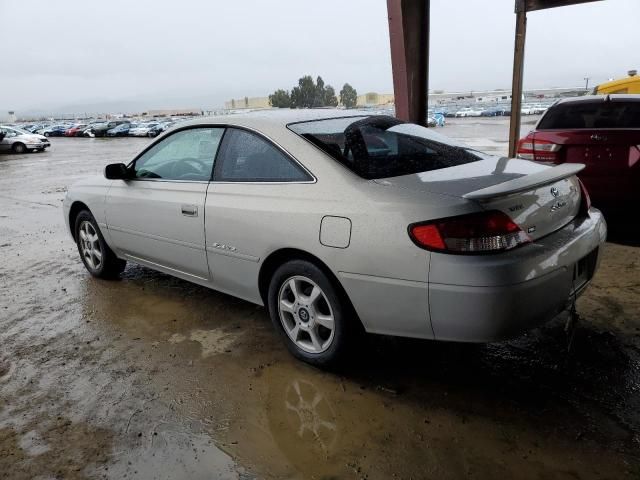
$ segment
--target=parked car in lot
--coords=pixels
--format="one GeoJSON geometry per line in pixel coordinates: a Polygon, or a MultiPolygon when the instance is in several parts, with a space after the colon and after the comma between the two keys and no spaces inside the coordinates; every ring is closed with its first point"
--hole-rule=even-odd
{"type": "Polygon", "coordinates": [[[50,146],[49,140],[44,136],[36,134],[15,127],[1,126],[0,124],[0,151],[6,152],[10,151],[17,154],[29,152],[43,151],[50,146]]]}
{"type": "Polygon", "coordinates": [[[475,108],[466,107],[460,109],[455,113],[455,117],[478,117],[482,115],[482,110],[475,108]]]}
{"type": "Polygon", "coordinates": [[[502,116],[504,111],[504,107],[498,106],[491,106],[484,108],[481,112],[481,116],[485,117],[502,116]]]}
{"type": "Polygon", "coordinates": [[[441,112],[435,112],[431,114],[430,114],[429,118],[433,120],[434,126],[442,127],[445,126],[446,122],[444,114],[441,112]]]}
{"type": "Polygon", "coordinates": [[[129,133],[130,129],[133,125],[129,123],[122,123],[111,129],[106,132],[106,136],[110,137],[127,136],[129,133]]]}
{"type": "Polygon", "coordinates": [[[64,132],[64,136],[69,137],[73,137],[78,136],[78,133],[80,133],[87,128],[87,124],[76,124],[68,129],[64,132]]]}
{"type": "Polygon", "coordinates": [[[150,130],[159,124],[156,122],[151,122],[149,123],[143,123],[136,126],[132,126],[127,134],[130,136],[147,137],[150,130]]]}
{"type": "Polygon", "coordinates": [[[38,134],[48,137],[53,136],[51,137],[64,136],[65,131],[70,127],[67,125],[54,125],[52,126],[45,127],[37,131],[38,134]]]}
{"type": "Polygon", "coordinates": [[[575,175],[583,166],[570,164],[553,167],[525,160],[494,157],[463,146],[429,129],[388,116],[341,110],[297,110],[217,117],[181,123],[154,141],[130,162],[107,165],[104,177],[92,177],[70,187],[63,204],[64,216],[86,269],[96,277],[118,276],[128,260],[266,306],[277,330],[294,356],[321,367],[337,363],[355,346],[357,331],[442,340],[485,342],[512,337],[556,317],[585,289],[595,272],[607,227],[599,211],[590,207],[587,196],[575,175]]]}
{"type": "Polygon", "coordinates": [[[172,126],[175,122],[164,122],[158,124],[150,129],[147,133],[148,138],[149,137],[155,137],[172,126]]]}
{"type": "Polygon", "coordinates": [[[93,125],[90,129],[85,130],[84,136],[89,136],[102,137],[106,136],[107,132],[112,129],[113,129],[122,124],[129,123],[129,121],[125,120],[117,120],[111,121],[98,123],[93,125]]]}
{"type": "Polygon", "coordinates": [[[548,105],[538,104],[534,104],[532,108],[533,114],[541,114],[545,112],[549,107],[548,105]]]}
{"type": "Polygon", "coordinates": [[[551,164],[579,163],[587,165],[579,176],[586,186],[594,203],[608,214],[617,214],[630,212],[640,199],[640,95],[610,95],[606,96],[589,96],[560,100],[548,109],[531,132],[519,142],[518,157],[551,164]]]}

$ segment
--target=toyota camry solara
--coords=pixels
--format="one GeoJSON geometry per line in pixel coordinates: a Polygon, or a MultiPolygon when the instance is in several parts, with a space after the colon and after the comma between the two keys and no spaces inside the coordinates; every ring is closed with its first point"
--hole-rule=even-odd
{"type": "Polygon", "coordinates": [[[90,178],[71,187],[64,202],[64,216],[84,264],[92,276],[116,278],[130,261],[266,306],[277,330],[294,356],[322,367],[336,363],[349,350],[358,331],[447,341],[488,342],[516,336],[557,316],[586,288],[598,264],[600,248],[606,238],[606,224],[600,212],[590,206],[588,195],[575,175],[583,166],[571,163],[552,167],[525,160],[494,157],[466,147],[428,129],[390,117],[334,110],[264,112],[185,122],[162,135],[127,164],[108,164],[104,177],[90,178]]]}

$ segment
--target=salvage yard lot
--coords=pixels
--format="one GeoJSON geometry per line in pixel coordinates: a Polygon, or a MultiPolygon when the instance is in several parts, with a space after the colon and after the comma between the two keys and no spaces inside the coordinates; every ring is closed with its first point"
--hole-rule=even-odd
{"type": "MultiPolygon", "coordinates": [[[[563,322],[557,321],[512,342],[487,345],[463,345],[371,337],[348,367],[337,373],[320,372],[293,359],[279,341],[263,308],[130,264],[120,281],[102,282],[86,274],[62,219],[61,202],[68,185],[89,174],[99,174],[106,163],[129,161],[149,140],[132,138],[115,139],[53,138],[50,151],[39,154],[0,156],[0,429],[0,478],[104,478],[334,478],[501,478],[640,478],[640,248],[627,241],[606,244],[601,266],[591,286],[578,303],[580,321],[569,353],[563,322]]],[[[504,131],[505,119],[458,120],[438,131],[500,154],[507,146],[497,130],[504,131]]]]}

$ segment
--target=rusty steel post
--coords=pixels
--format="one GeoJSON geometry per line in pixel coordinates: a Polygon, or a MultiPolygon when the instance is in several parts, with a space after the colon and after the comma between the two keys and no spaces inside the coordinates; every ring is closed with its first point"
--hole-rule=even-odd
{"type": "Polygon", "coordinates": [[[426,126],[427,120],[428,98],[429,38],[429,22],[430,0],[387,0],[388,15],[396,117],[426,126]]]}
{"type": "Polygon", "coordinates": [[[518,0],[516,3],[516,22],[513,69],[511,109],[509,133],[509,157],[512,158],[516,156],[517,143],[520,136],[521,114],[521,109],[523,90],[523,82],[524,60],[526,32],[526,22],[527,20],[525,8],[518,8],[518,0]]]}

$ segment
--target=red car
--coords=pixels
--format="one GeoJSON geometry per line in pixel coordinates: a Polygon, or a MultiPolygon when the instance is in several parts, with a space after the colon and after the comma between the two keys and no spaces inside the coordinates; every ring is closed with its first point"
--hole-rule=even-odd
{"type": "Polygon", "coordinates": [[[584,183],[594,205],[610,215],[622,214],[635,210],[640,199],[640,95],[592,95],[560,100],[548,109],[531,132],[519,142],[518,157],[551,164],[570,163],[582,163],[587,166],[578,176],[584,183]]]}
{"type": "Polygon", "coordinates": [[[80,124],[82,125],[77,125],[73,127],[68,129],[64,132],[64,136],[71,137],[79,136],[80,132],[81,132],[88,126],[85,124],[80,124]]]}

